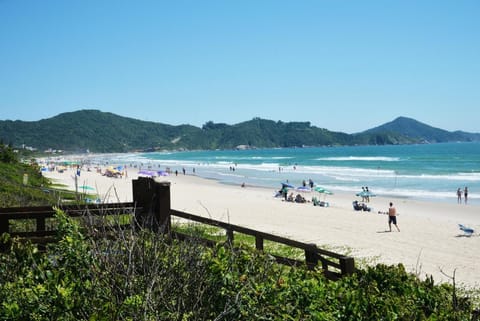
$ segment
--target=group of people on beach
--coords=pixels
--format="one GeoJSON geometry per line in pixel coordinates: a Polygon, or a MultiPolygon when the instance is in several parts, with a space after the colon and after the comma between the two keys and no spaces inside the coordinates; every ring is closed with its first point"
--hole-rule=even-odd
{"type": "MultiPolygon", "coordinates": [[[[462,189],[459,187],[457,190],[457,203],[460,204],[462,203],[462,189]]],[[[464,199],[464,203],[467,204],[468,198],[468,188],[466,185],[465,188],[463,190],[464,199]]]]}

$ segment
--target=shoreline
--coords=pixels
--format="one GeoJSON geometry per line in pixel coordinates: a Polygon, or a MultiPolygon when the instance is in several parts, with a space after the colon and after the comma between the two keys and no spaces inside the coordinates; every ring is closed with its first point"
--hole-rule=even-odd
{"type": "MultiPolygon", "coordinates": [[[[395,264],[402,263],[409,272],[418,272],[422,280],[426,274],[433,275],[436,282],[451,282],[443,273],[452,276],[455,270],[457,284],[480,287],[480,274],[475,267],[480,260],[480,236],[480,206],[434,202],[407,198],[394,198],[379,196],[372,198],[368,205],[373,208],[372,212],[358,212],[353,210],[352,201],[358,198],[349,193],[337,192],[326,197],[331,207],[313,206],[311,202],[304,204],[285,202],[278,198],[274,198],[275,189],[248,185],[244,188],[234,184],[224,184],[214,179],[210,179],[181,173],[156,179],[170,182],[171,190],[171,205],[173,209],[231,223],[309,243],[315,243],[320,247],[334,248],[336,252],[352,255],[358,264],[362,261],[373,263],[395,264]],[[377,212],[387,210],[390,200],[394,203],[399,214],[398,223],[401,231],[388,232],[387,216],[377,212]],[[469,238],[457,228],[459,223],[475,228],[475,234],[469,238]]],[[[138,169],[128,167],[128,178],[110,178],[99,174],[95,171],[82,171],[78,179],[79,185],[88,185],[94,187],[104,202],[132,201],[132,180],[138,176],[138,169]]],[[[64,173],[44,172],[44,176],[51,178],[58,183],[63,183],[71,190],[73,185],[74,169],[69,169],[64,173]]],[[[310,199],[315,194],[323,200],[324,196],[312,192],[306,199],[310,199]]]]}
{"type": "MultiPolygon", "coordinates": [[[[393,173],[391,168],[382,168],[380,164],[376,169],[359,167],[327,166],[327,175],[322,177],[324,170],[320,164],[318,167],[293,163],[289,165],[275,164],[276,158],[270,156],[274,162],[257,163],[254,156],[248,155],[247,159],[252,158],[253,162],[241,163],[237,164],[234,160],[236,156],[226,155],[232,162],[222,162],[223,155],[218,159],[207,156],[208,160],[203,161],[186,158],[179,158],[138,156],[143,153],[113,153],[107,154],[96,153],[92,154],[61,155],[45,158],[56,162],[67,161],[73,159],[86,166],[117,164],[126,165],[130,168],[145,169],[164,169],[169,168],[181,172],[184,167],[188,173],[197,175],[207,179],[213,179],[222,184],[243,184],[254,185],[267,188],[279,188],[279,182],[290,180],[293,184],[301,185],[302,179],[311,178],[316,182],[321,182],[322,187],[338,192],[355,193],[361,190],[361,186],[370,186],[378,194],[387,197],[453,204],[457,202],[457,187],[470,186],[469,203],[480,206],[480,196],[477,192],[479,190],[480,175],[473,171],[454,173],[452,177],[448,175],[424,174],[427,176],[420,175],[416,181],[415,174],[403,174],[395,172],[395,176],[389,177],[393,173]],[[378,180],[376,171],[385,171],[378,180]],[[397,185],[397,178],[404,181],[397,185]],[[369,177],[374,177],[373,181],[369,181],[369,177]],[[465,178],[462,174],[469,174],[465,178]]],[[[216,152],[214,151],[194,151],[198,152],[216,152]]],[[[390,158],[387,152],[387,156],[378,158],[390,158]]],[[[344,157],[339,157],[342,161],[344,157]]]]}

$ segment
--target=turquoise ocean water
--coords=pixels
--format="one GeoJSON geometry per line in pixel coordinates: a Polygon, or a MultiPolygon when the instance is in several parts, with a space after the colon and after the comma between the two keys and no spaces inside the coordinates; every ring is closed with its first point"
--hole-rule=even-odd
{"type": "Polygon", "coordinates": [[[316,184],[333,191],[355,193],[365,186],[379,195],[403,197],[456,202],[456,189],[468,186],[470,203],[480,204],[480,143],[446,143],[438,144],[383,146],[364,146],[272,149],[165,152],[137,154],[124,154],[109,158],[110,162],[135,166],[145,169],[163,169],[168,168],[181,172],[184,167],[188,175],[195,171],[196,175],[229,184],[242,184],[270,187],[277,190],[282,182],[287,181],[296,186],[300,186],[303,180],[312,179],[316,184]]]}

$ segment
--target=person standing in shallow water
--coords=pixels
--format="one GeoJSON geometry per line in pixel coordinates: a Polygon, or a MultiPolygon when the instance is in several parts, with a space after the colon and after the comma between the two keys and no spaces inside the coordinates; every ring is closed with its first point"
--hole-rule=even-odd
{"type": "Polygon", "coordinates": [[[389,226],[389,230],[390,232],[392,231],[391,226],[392,222],[394,224],[398,231],[399,233],[400,231],[400,230],[397,224],[396,218],[397,212],[396,213],[396,208],[394,207],[392,202],[389,203],[390,206],[388,212],[389,219],[388,222],[389,226]]]}
{"type": "Polygon", "coordinates": [[[457,191],[457,203],[460,204],[462,203],[462,193],[461,188],[458,188],[457,191]]]}
{"type": "Polygon", "coordinates": [[[467,204],[468,196],[468,190],[467,186],[465,186],[464,191],[464,200],[465,204],[467,204]]]}

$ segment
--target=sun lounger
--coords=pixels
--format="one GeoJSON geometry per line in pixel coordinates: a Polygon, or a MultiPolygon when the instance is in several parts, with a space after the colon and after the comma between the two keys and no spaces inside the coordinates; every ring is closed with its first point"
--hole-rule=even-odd
{"type": "Polygon", "coordinates": [[[464,235],[469,236],[470,236],[474,233],[474,229],[467,227],[461,224],[458,224],[460,230],[464,232],[464,235]]]}
{"type": "Polygon", "coordinates": [[[317,197],[313,197],[312,200],[312,202],[314,206],[329,207],[329,203],[324,201],[320,201],[317,197]]]}

